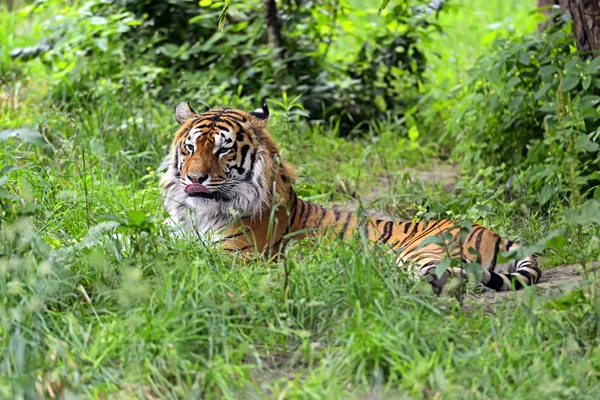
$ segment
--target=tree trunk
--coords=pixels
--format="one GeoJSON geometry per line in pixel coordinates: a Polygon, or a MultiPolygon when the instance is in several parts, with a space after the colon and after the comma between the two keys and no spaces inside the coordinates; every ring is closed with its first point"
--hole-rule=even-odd
{"type": "Polygon", "coordinates": [[[270,43],[273,47],[273,57],[276,59],[281,59],[283,50],[283,43],[281,33],[281,24],[278,17],[276,5],[274,0],[263,0],[265,20],[267,27],[268,34],[270,43]]]}
{"type": "Polygon", "coordinates": [[[7,0],[7,8],[9,12],[11,12],[13,8],[14,0],[7,0]]]}
{"type": "Polygon", "coordinates": [[[569,10],[573,19],[573,31],[576,38],[578,50],[587,51],[600,50],[600,2],[597,0],[569,0],[569,10]]]}

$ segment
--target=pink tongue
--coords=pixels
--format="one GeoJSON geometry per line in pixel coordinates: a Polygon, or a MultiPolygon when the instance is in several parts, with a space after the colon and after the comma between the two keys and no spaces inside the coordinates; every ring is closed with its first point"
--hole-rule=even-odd
{"type": "Polygon", "coordinates": [[[196,184],[189,184],[185,186],[185,189],[186,193],[190,194],[199,193],[208,193],[208,189],[203,185],[195,183],[196,184]]]}

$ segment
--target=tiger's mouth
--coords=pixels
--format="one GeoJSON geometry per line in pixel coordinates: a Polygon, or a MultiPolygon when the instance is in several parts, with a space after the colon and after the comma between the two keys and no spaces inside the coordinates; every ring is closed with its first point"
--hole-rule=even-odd
{"type": "Polygon", "coordinates": [[[187,195],[193,195],[198,194],[209,193],[209,191],[207,187],[203,185],[196,183],[192,184],[190,184],[186,185],[184,190],[189,194],[187,195]]]}
{"type": "Polygon", "coordinates": [[[185,191],[189,197],[193,197],[221,201],[227,201],[231,199],[230,197],[218,191],[210,191],[206,186],[199,184],[189,184],[185,186],[185,191]]]}

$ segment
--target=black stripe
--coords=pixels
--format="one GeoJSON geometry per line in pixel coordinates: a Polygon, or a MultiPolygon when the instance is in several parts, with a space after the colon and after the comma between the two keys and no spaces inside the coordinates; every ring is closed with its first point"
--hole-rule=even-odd
{"type": "Polygon", "coordinates": [[[336,210],[334,210],[333,212],[334,214],[335,222],[336,224],[339,220],[341,216],[341,212],[336,210]]]}
{"type": "Polygon", "coordinates": [[[246,118],[241,113],[236,111],[235,109],[227,108],[222,112],[222,116],[225,117],[229,117],[228,119],[229,120],[235,121],[236,119],[230,117],[231,115],[233,115],[239,119],[243,121],[241,122],[246,122],[246,118]]]}
{"type": "Polygon", "coordinates": [[[289,225],[288,228],[290,228],[294,220],[296,214],[297,208],[297,197],[295,193],[296,192],[292,190],[292,208],[289,225]]]}
{"type": "Polygon", "coordinates": [[[468,243],[476,232],[479,230],[477,229],[482,229],[482,227],[478,226],[474,227],[473,226],[468,236],[466,237],[465,242],[466,243],[468,243]]]}
{"type": "Polygon", "coordinates": [[[419,227],[420,223],[415,223],[410,234],[401,240],[400,245],[401,247],[409,240],[415,235],[419,227]]]}
{"type": "Polygon", "coordinates": [[[498,236],[494,247],[494,251],[493,255],[489,269],[490,271],[494,269],[497,263],[497,256],[499,252],[499,248],[501,240],[502,239],[498,236]]]}
{"type": "Polygon", "coordinates": [[[419,267],[420,271],[421,270],[424,268],[429,268],[435,266],[440,262],[438,261],[430,261],[428,262],[422,266],[419,267]]]}
{"type": "Polygon", "coordinates": [[[528,285],[532,285],[535,281],[534,277],[529,273],[529,272],[520,270],[513,273],[514,274],[518,274],[523,276],[527,279],[528,285]]]}
{"type": "Polygon", "coordinates": [[[339,239],[344,239],[349,222],[353,213],[349,212],[348,211],[346,219],[342,228],[338,236],[339,239]]]}
{"type": "Polygon", "coordinates": [[[510,247],[514,244],[514,242],[510,240],[507,240],[507,243],[505,251],[509,251],[510,247]]]}
{"type": "Polygon", "coordinates": [[[476,263],[477,262],[480,266],[482,262],[481,251],[481,249],[480,251],[482,237],[485,231],[485,230],[483,227],[476,238],[475,246],[475,250],[477,251],[476,263]]]}
{"type": "Polygon", "coordinates": [[[408,254],[404,256],[404,257],[409,259],[414,262],[417,262],[422,260],[426,258],[435,258],[438,256],[445,254],[445,250],[441,247],[439,251],[433,250],[429,250],[426,252],[416,251],[412,251],[413,255],[408,254]]]}
{"type": "Polygon", "coordinates": [[[325,217],[326,213],[327,210],[325,208],[321,207],[321,214],[318,223],[315,225],[318,227],[320,227],[325,217]]]}
{"type": "Polygon", "coordinates": [[[226,236],[223,237],[222,240],[229,240],[240,236],[245,234],[246,233],[245,230],[240,230],[240,231],[234,234],[226,236]]]}
{"type": "Polygon", "coordinates": [[[164,190],[166,190],[170,189],[173,185],[177,183],[177,181],[173,181],[169,182],[166,186],[165,184],[164,190]]]}
{"type": "Polygon", "coordinates": [[[229,126],[217,123],[216,125],[215,123],[215,127],[221,130],[227,130],[229,133],[231,130],[231,126],[229,126]]]}
{"type": "Polygon", "coordinates": [[[307,226],[306,225],[308,219],[312,213],[312,210],[313,204],[309,202],[307,202],[307,206],[308,206],[306,213],[302,221],[302,226],[303,228],[307,226]]]}
{"type": "MultiPolygon", "coordinates": [[[[177,150],[175,152],[174,162],[174,166],[173,164],[174,169],[178,170],[179,162],[179,154],[177,150]]],[[[179,170],[178,172],[180,172],[179,170]]]]}
{"type": "Polygon", "coordinates": [[[292,207],[289,221],[285,231],[284,232],[280,237],[278,241],[271,246],[271,249],[279,246],[282,241],[287,234],[290,233],[291,228],[294,222],[294,219],[296,215],[297,207],[297,197],[295,193],[292,188],[291,193],[292,191],[292,207]]]}
{"type": "Polygon", "coordinates": [[[246,144],[241,148],[241,159],[238,165],[231,168],[233,169],[237,169],[238,173],[242,173],[246,170],[242,167],[244,166],[246,157],[248,152],[250,148],[250,145],[246,144]]]}
{"type": "Polygon", "coordinates": [[[490,280],[486,283],[484,283],[485,285],[486,286],[497,291],[501,290],[503,288],[504,284],[504,279],[498,274],[494,272],[490,272],[490,280]]]}
{"type": "Polygon", "coordinates": [[[249,180],[251,180],[254,167],[256,160],[256,152],[252,152],[251,157],[250,167],[248,171],[247,172],[247,177],[245,177],[249,180]]]}
{"type": "Polygon", "coordinates": [[[381,241],[383,237],[387,235],[387,230],[389,226],[387,221],[383,228],[383,232],[380,232],[379,239],[378,237],[378,242],[380,242],[381,241]]]}
{"type": "Polygon", "coordinates": [[[523,288],[524,287],[522,281],[513,275],[508,275],[510,276],[510,280],[512,285],[515,290],[519,290],[523,288]]]}
{"type": "MultiPolygon", "coordinates": [[[[418,240],[423,239],[428,236],[430,235],[430,233],[434,231],[438,225],[445,221],[438,220],[438,221],[433,222],[433,224],[427,224],[427,227],[424,227],[424,230],[415,235],[417,236],[411,243],[407,243],[407,247],[413,244],[418,240]]],[[[411,237],[413,236],[412,234],[411,237]]]]}
{"type": "MultiPolygon", "coordinates": [[[[301,219],[304,213],[305,209],[305,203],[302,199],[298,199],[298,200],[301,204],[301,210],[299,215],[298,218],[301,219]]],[[[302,225],[301,228],[302,229],[303,229],[302,225]]]]}
{"type": "Polygon", "coordinates": [[[389,221],[385,224],[384,229],[384,233],[380,239],[380,243],[384,244],[388,242],[392,235],[393,231],[393,221],[389,221]]]}
{"type": "Polygon", "coordinates": [[[407,234],[409,228],[411,227],[412,223],[413,222],[406,222],[405,224],[404,222],[404,226],[403,233],[406,234],[407,234]]]}

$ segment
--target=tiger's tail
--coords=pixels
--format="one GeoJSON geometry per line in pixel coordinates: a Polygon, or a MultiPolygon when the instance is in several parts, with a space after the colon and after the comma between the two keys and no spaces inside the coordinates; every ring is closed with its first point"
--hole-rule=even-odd
{"type": "MultiPolygon", "coordinates": [[[[519,260],[511,260],[510,262],[497,264],[493,267],[488,269],[484,268],[480,282],[485,286],[496,291],[517,290],[538,283],[542,275],[537,256],[533,255],[519,260]]],[[[451,276],[465,277],[465,271],[461,268],[453,267],[449,268],[439,277],[435,276],[434,272],[438,262],[431,262],[421,267],[421,273],[425,275],[427,280],[433,287],[435,293],[440,294],[443,287],[451,276]]],[[[512,244],[509,249],[511,251],[520,247],[516,244],[512,244]]]]}

